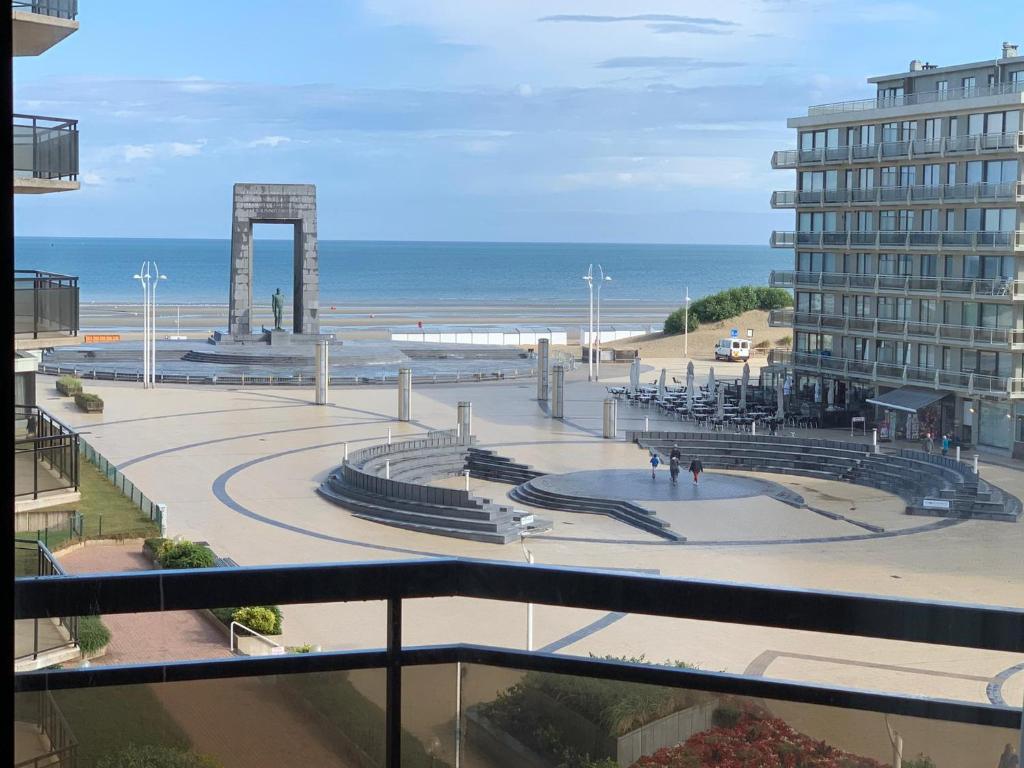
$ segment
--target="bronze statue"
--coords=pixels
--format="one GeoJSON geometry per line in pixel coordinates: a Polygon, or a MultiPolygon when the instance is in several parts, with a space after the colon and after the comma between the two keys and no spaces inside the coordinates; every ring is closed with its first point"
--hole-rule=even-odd
{"type": "Polygon", "coordinates": [[[283,304],[283,296],[279,287],[272,296],[272,307],[274,319],[274,330],[282,330],[283,304]]]}

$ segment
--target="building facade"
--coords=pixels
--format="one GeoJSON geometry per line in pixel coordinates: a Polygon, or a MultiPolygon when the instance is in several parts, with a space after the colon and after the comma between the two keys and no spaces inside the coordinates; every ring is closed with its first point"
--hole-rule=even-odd
{"type": "Polygon", "coordinates": [[[1024,60],[1015,46],[1005,43],[999,59],[944,67],[913,61],[908,72],[868,79],[877,86],[876,98],[816,106],[787,123],[797,131],[797,149],[773,153],[773,168],[796,170],[795,188],[772,193],[772,207],[795,210],[795,230],[772,232],[771,246],[794,249],[794,270],[772,272],[771,284],[794,290],[794,308],[773,313],[771,325],[792,327],[793,351],[773,350],[771,363],[793,378],[795,391],[819,400],[830,390],[837,407],[871,416],[884,437],[912,439],[947,434],[961,442],[1020,453],[1024,448],[1024,193],[1021,164],[1024,159],[1024,60]]]}

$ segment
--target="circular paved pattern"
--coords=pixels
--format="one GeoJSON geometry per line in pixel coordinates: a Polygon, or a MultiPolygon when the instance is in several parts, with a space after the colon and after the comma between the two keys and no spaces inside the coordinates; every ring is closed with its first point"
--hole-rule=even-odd
{"type": "Polygon", "coordinates": [[[746,498],[763,495],[774,496],[784,489],[779,484],[756,478],[707,472],[701,474],[698,486],[693,485],[692,476],[683,469],[676,485],[672,485],[667,467],[659,467],[653,480],[649,468],[590,470],[554,475],[546,475],[531,481],[531,485],[541,490],[580,497],[632,501],[701,501],[746,498]]]}

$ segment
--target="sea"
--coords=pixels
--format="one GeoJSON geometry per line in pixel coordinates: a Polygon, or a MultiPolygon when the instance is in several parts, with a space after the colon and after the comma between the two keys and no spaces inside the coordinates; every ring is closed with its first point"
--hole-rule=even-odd
{"type": "MultiPolygon", "coordinates": [[[[602,284],[602,303],[680,304],[687,288],[692,299],[737,285],[766,285],[770,270],[792,268],[792,252],[751,245],[710,245],[368,241],[319,240],[321,305],[353,306],[438,305],[494,307],[575,303],[588,300],[583,277],[591,265],[612,279],[602,284]]],[[[82,303],[141,304],[141,287],[133,277],[145,260],[155,261],[166,280],[160,281],[158,299],[162,305],[224,305],[228,301],[230,241],[226,239],[156,239],[16,237],[15,268],[78,275],[82,303]]],[[[292,241],[258,238],[254,245],[254,296],[258,304],[267,302],[276,288],[291,296],[292,241]]]]}

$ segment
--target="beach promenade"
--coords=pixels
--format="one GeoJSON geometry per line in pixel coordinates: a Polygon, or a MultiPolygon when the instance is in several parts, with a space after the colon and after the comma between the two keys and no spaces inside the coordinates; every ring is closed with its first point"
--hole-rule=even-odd
{"type": "MultiPolygon", "coordinates": [[[[396,440],[454,426],[457,402],[473,402],[473,430],[481,445],[548,473],[611,469],[649,473],[644,452],[626,441],[601,439],[601,405],[607,384],[626,379],[626,366],[602,366],[603,382],[587,383],[585,369],[568,377],[564,420],[553,420],[537,405],[533,381],[425,387],[414,390],[411,423],[396,422],[396,396],[393,386],[332,389],[330,406],[311,406],[311,390],[160,387],[149,392],[130,385],[98,383],[89,387],[107,403],[104,415],[84,415],[55,395],[52,378],[39,377],[39,402],[74,426],[149,496],[169,506],[169,535],[209,542],[216,552],[243,565],[457,556],[523,561],[521,544],[494,545],[421,534],[361,520],[316,495],[315,488],[340,461],[346,442],[351,449],[385,442],[389,428],[396,440]]],[[[603,516],[541,511],[555,522],[552,531],[528,539],[537,563],[612,568],[680,576],[1020,607],[1024,581],[1019,567],[1024,535],[1021,524],[969,521],[936,530],[929,519],[904,516],[900,499],[876,490],[809,478],[770,476],[817,506],[884,528],[888,535],[866,535],[863,528],[785,505],[767,496],[656,502],[651,504],[688,542],[670,543],[603,516]]],[[[558,653],[644,655],[651,660],[681,659],[704,668],[974,701],[1020,702],[1024,693],[1024,659],[1010,654],[935,647],[537,606],[534,647],[558,653]]],[[[526,633],[523,607],[457,598],[408,602],[404,641],[415,645],[460,640],[524,648],[526,633]]],[[[379,647],[384,643],[384,605],[370,604],[284,606],[284,644],[339,649],[379,647]]],[[[1009,491],[1024,496],[1024,474],[1019,466],[981,460],[982,475],[1009,491]]],[[[621,406],[619,430],[642,428],[645,416],[654,430],[661,423],[655,412],[621,406]]],[[[510,487],[472,480],[473,493],[503,502],[510,487]]],[[[653,380],[661,366],[679,363],[651,359],[641,379],[653,380]]],[[[732,378],[729,366],[719,366],[718,378],[732,378]]]]}

